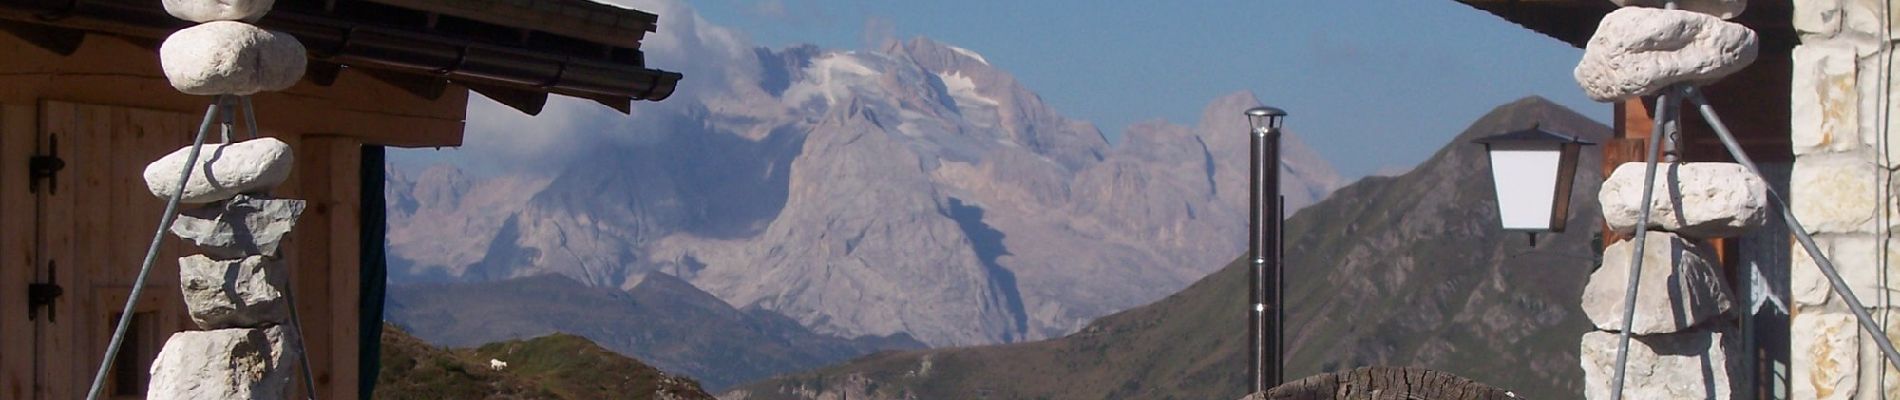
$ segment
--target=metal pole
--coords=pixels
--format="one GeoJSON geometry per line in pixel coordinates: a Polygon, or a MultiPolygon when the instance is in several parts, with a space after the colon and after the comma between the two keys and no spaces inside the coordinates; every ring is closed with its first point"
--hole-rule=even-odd
{"type": "MultiPolygon", "coordinates": [[[[1821,250],[1795,216],[1789,203],[1770,185],[1769,189],[1770,199],[1778,205],[1785,223],[1798,242],[1827,279],[1835,293],[1844,301],[1863,329],[1874,341],[1891,366],[1900,367],[1900,355],[1883,329],[1877,323],[1840,275],[1833,263],[1821,250]]],[[[1766,179],[1757,166],[1747,155],[1707,100],[1696,87],[1688,87],[1683,90],[1687,98],[1696,104],[1699,110],[1733,158],[1757,176],[1766,179]]]]}
{"type": "Polygon", "coordinates": [[[1249,260],[1248,277],[1249,284],[1248,311],[1248,370],[1249,394],[1264,392],[1271,387],[1263,370],[1266,364],[1265,337],[1266,307],[1264,299],[1264,283],[1266,263],[1263,252],[1263,245],[1265,221],[1263,176],[1267,154],[1267,143],[1268,130],[1264,127],[1255,127],[1250,135],[1249,239],[1249,250],[1247,254],[1249,260]]]}
{"type": "Polygon", "coordinates": [[[1269,367],[1265,375],[1271,387],[1283,383],[1284,363],[1283,346],[1284,322],[1283,290],[1284,280],[1283,228],[1283,199],[1280,188],[1280,159],[1281,131],[1276,124],[1269,128],[1266,140],[1267,157],[1263,160],[1265,168],[1263,180],[1266,199],[1272,202],[1269,206],[1270,217],[1263,229],[1268,234],[1263,243],[1268,253],[1265,259],[1269,268],[1263,287],[1268,290],[1265,302],[1270,312],[1266,338],[1267,360],[1269,367]]]}
{"type": "Polygon", "coordinates": [[[1655,127],[1647,141],[1645,174],[1641,206],[1643,210],[1638,216],[1637,224],[1630,240],[1633,246],[1624,298],[1623,323],[1619,335],[1611,392],[1611,400],[1622,400],[1625,385],[1628,351],[1632,333],[1634,316],[1645,251],[1647,225],[1650,217],[1650,205],[1654,197],[1653,187],[1659,159],[1658,151],[1665,135],[1669,135],[1671,128],[1678,127],[1671,122],[1675,117],[1675,104],[1671,96],[1675,87],[1669,87],[1657,96],[1652,116],[1655,127]]]}

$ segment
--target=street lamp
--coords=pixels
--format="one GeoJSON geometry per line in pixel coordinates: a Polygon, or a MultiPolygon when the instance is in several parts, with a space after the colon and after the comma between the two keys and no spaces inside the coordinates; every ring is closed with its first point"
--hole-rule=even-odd
{"type": "Polygon", "coordinates": [[[1533,247],[1536,233],[1563,232],[1568,218],[1570,197],[1581,147],[1594,144],[1570,135],[1549,132],[1534,124],[1531,128],[1477,139],[1472,142],[1486,145],[1495,187],[1498,212],[1504,230],[1529,233],[1533,247]]]}
{"type": "Polygon", "coordinates": [[[1282,125],[1287,114],[1283,109],[1261,106],[1244,111],[1251,127],[1251,157],[1249,266],[1250,297],[1249,328],[1249,393],[1260,393],[1283,382],[1282,327],[1284,312],[1281,286],[1283,281],[1282,224],[1284,217],[1284,200],[1280,193],[1280,174],[1279,151],[1282,125]]]}

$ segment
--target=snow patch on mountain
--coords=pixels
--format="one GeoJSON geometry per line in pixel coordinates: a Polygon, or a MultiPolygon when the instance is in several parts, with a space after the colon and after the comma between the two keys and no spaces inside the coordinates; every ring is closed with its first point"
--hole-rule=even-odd
{"type": "Polygon", "coordinates": [[[851,97],[854,88],[875,85],[875,80],[881,73],[866,64],[866,60],[851,53],[831,53],[812,61],[810,66],[804,71],[811,80],[798,82],[786,90],[784,98],[786,104],[793,105],[802,104],[814,98],[824,98],[826,106],[835,106],[840,100],[851,97]]]}
{"type": "Polygon", "coordinates": [[[970,77],[963,75],[960,71],[947,73],[940,72],[936,73],[945,86],[949,93],[961,105],[971,105],[978,104],[991,107],[1000,106],[1001,102],[993,98],[985,96],[979,92],[975,83],[970,77]]]}
{"type": "Polygon", "coordinates": [[[958,54],[965,56],[985,65],[992,65],[983,56],[976,52],[968,49],[954,46],[946,46],[950,49],[958,54]]]}

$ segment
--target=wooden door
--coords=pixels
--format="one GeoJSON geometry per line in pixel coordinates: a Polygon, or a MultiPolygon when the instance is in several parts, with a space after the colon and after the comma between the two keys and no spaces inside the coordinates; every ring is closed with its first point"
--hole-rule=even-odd
{"type": "MultiPolygon", "coordinates": [[[[149,193],[141,176],[145,164],[190,143],[199,118],[181,113],[47,101],[39,104],[37,154],[56,156],[65,166],[50,176],[32,182],[35,207],[33,282],[59,285],[61,294],[33,312],[35,392],[37,399],[83,399],[122,312],[164,208],[164,201],[149,193]]],[[[179,292],[177,258],[189,253],[188,245],[167,234],[134,312],[126,340],[106,382],[103,399],[142,399],[148,382],[150,363],[168,336],[190,326],[179,292]]]]}

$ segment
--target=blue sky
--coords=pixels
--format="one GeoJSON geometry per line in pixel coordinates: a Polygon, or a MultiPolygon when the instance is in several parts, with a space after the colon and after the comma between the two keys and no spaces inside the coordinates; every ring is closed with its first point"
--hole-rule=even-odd
{"type": "Polygon", "coordinates": [[[1113,141],[1131,123],[1157,118],[1192,124],[1210,99],[1239,90],[1252,90],[1268,103],[1289,110],[1288,126],[1349,177],[1414,166],[1490,108],[1525,96],[1540,95],[1606,122],[1611,108],[1584,98],[1569,74],[1582,51],[1450,0],[1252,1],[1180,0],[1176,1],[990,0],[934,1],[816,0],[702,0],[689,3],[709,22],[737,29],[757,45],[775,47],[811,42],[826,48],[857,49],[881,32],[901,38],[924,36],[976,51],[1008,71],[1064,114],[1097,123],[1113,141]]]}

